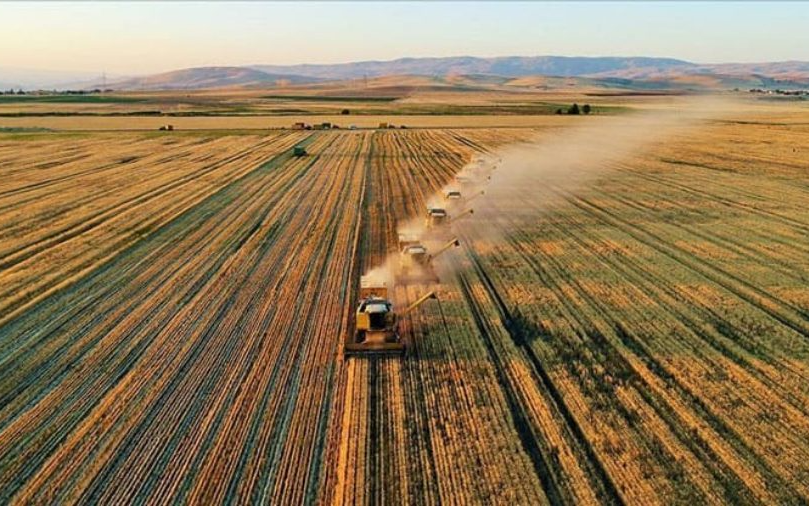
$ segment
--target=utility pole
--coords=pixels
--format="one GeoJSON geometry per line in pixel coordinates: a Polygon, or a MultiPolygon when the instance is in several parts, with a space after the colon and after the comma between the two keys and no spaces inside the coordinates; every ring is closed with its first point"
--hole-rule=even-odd
{"type": "Polygon", "coordinates": [[[364,90],[363,95],[366,96],[368,95],[368,77],[366,72],[364,75],[364,90]]]}

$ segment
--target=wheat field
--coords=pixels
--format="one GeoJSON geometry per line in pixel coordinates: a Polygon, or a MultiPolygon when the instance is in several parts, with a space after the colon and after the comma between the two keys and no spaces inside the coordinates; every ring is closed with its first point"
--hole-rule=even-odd
{"type": "MultiPolygon", "coordinates": [[[[709,122],[604,164],[582,184],[571,185],[560,175],[525,166],[527,190],[478,201],[485,211],[452,227],[462,244],[439,262],[440,282],[396,286],[396,301],[410,302],[430,288],[439,294],[401,322],[408,347],[405,357],[344,358],[341,347],[352,328],[359,276],[397,253],[397,230],[420,214],[458,174],[481,160],[498,160],[515,145],[542,141],[572,126],[568,118],[473,119],[427,118],[413,130],[198,132],[112,132],[0,134],[0,490],[0,504],[115,504],[132,497],[143,503],[485,504],[496,501],[514,504],[798,504],[809,501],[809,140],[809,116],[799,108],[709,122]],[[292,157],[294,145],[305,145],[309,156],[292,157]]],[[[183,118],[182,128],[247,128],[244,118],[183,118]]],[[[133,122],[132,118],[54,118],[43,120],[76,123],[78,130],[94,130],[96,121],[133,122]]]]}

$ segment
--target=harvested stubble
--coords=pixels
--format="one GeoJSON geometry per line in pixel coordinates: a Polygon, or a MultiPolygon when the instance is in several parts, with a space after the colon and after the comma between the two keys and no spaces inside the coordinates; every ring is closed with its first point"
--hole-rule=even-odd
{"type": "Polygon", "coordinates": [[[396,251],[397,225],[421,214],[425,205],[472,156],[536,134],[526,130],[423,130],[358,132],[279,133],[263,136],[110,137],[103,135],[60,141],[44,136],[0,144],[0,215],[3,292],[0,297],[0,503],[119,502],[125,496],[152,502],[338,503],[673,503],[795,503],[809,500],[809,392],[809,337],[806,155],[790,148],[808,134],[802,127],[723,123],[616,164],[595,185],[574,187],[538,175],[531,193],[500,201],[496,224],[483,215],[456,228],[465,245],[441,260],[442,285],[398,287],[397,301],[409,301],[431,287],[441,290],[441,303],[430,302],[402,323],[410,345],[408,359],[342,359],[338,350],[349,327],[358,277],[396,251]],[[292,158],[288,148],[303,140],[312,156],[292,158]]]}

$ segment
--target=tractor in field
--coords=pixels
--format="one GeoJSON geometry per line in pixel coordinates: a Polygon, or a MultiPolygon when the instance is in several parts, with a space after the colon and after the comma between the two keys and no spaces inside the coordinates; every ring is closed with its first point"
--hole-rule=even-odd
{"type": "Polygon", "coordinates": [[[300,145],[296,145],[293,149],[293,155],[297,157],[301,157],[306,155],[308,153],[307,152],[304,146],[300,145]]]}
{"type": "Polygon", "coordinates": [[[383,283],[375,282],[363,277],[360,284],[359,302],[355,315],[355,329],[352,340],[345,345],[345,355],[351,356],[390,354],[403,354],[405,347],[398,330],[398,321],[428,300],[437,298],[436,292],[430,291],[421,297],[401,312],[395,312],[394,307],[388,296],[388,287],[383,283]]]}

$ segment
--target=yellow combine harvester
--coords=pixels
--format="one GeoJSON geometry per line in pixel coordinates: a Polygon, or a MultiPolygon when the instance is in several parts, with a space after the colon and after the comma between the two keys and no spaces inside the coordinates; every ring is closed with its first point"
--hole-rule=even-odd
{"type": "Polygon", "coordinates": [[[397,275],[397,281],[405,283],[412,281],[431,282],[437,282],[438,278],[432,267],[432,262],[435,258],[451,248],[460,246],[459,240],[455,237],[433,253],[429,253],[426,247],[416,240],[411,240],[403,239],[400,235],[400,244],[401,248],[399,262],[399,271],[397,275]]]}
{"type": "Polygon", "coordinates": [[[361,277],[360,298],[355,317],[355,330],[352,341],[345,344],[345,352],[346,356],[385,354],[400,354],[404,352],[405,346],[398,332],[398,320],[408,314],[428,300],[437,298],[434,291],[429,292],[420,298],[400,313],[396,313],[392,304],[389,299],[387,286],[383,283],[375,282],[361,277]]]}
{"type": "Polygon", "coordinates": [[[444,224],[448,222],[448,216],[445,208],[431,207],[427,209],[425,224],[425,228],[430,229],[435,228],[444,224]]]}
{"type": "Polygon", "coordinates": [[[456,201],[461,199],[462,197],[460,190],[454,189],[449,189],[444,192],[444,200],[449,201],[456,201]]]}
{"type": "Polygon", "coordinates": [[[474,209],[468,209],[450,218],[445,208],[430,207],[427,210],[425,221],[425,227],[429,230],[439,228],[454,222],[466,216],[474,214],[474,209]]]}

